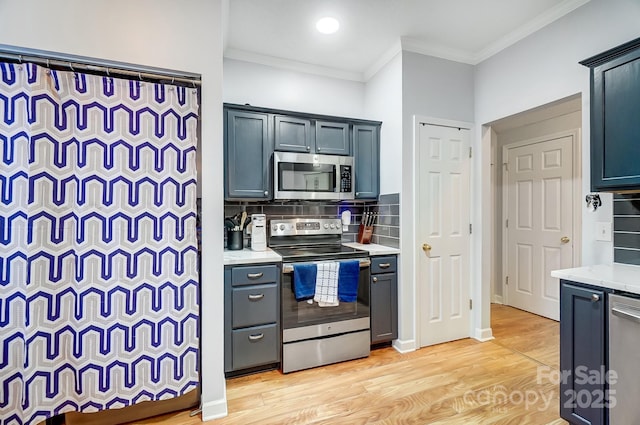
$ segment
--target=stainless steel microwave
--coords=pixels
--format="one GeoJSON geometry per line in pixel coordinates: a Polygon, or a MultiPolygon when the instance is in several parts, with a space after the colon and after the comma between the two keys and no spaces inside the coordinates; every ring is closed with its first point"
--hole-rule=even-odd
{"type": "Polygon", "coordinates": [[[354,199],[354,158],[350,156],[326,155],[285,152],[274,152],[274,199],[289,200],[347,200],[354,199]]]}

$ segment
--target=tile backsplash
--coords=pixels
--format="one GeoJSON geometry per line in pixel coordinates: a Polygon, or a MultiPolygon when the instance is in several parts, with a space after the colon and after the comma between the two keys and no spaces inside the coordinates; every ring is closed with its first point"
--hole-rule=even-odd
{"type": "MultiPolygon", "coordinates": [[[[353,242],[357,239],[358,228],[364,212],[373,211],[378,211],[378,219],[374,226],[374,232],[371,242],[397,248],[399,247],[399,194],[380,195],[379,201],[359,202],[294,201],[262,203],[224,201],[224,217],[232,216],[242,211],[246,211],[248,215],[255,214],[266,214],[267,220],[298,217],[319,218],[340,218],[343,211],[347,210],[351,211],[352,217],[351,224],[347,231],[343,232],[342,238],[343,242],[353,242]]],[[[245,247],[250,246],[249,241],[245,239],[245,247]]]]}
{"type": "Polygon", "coordinates": [[[636,265],[640,265],[640,194],[628,194],[620,195],[616,194],[614,196],[613,215],[614,213],[613,223],[614,229],[613,234],[614,256],[614,262],[636,265]]]}

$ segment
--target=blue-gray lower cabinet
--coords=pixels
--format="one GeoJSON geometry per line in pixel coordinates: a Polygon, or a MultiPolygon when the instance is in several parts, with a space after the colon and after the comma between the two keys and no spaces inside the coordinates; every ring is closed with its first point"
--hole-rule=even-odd
{"type": "Polygon", "coordinates": [[[397,258],[394,254],[393,256],[377,256],[371,258],[370,306],[371,328],[371,344],[377,344],[390,341],[397,339],[398,333],[397,292],[397,258]]]}
{"type": "Polygon", "coordinates": [[[607,385],[601,372],[607,368],[607,290],[561,279],[560,298],[560,416],[572,424],[589,425],[602,425],[607,423],[607,385]]]}
{"type": "MultiPolygon", "coordinates": [[[[241,199],[266,200],[271,198],[270,188],[271,184],[270,159],[273,151],[273,140],[270,129],[272,125],[269,114],[265,113],[228,109],[224,108],[225,122],[224,129],[225,151],[224,160],[225,172],[225,199],[241,199]]],[[[202,165],[206,166],[207,162],[205,158],[202,165]]]]}
{"type": "Polygon", "coordinates": [[[380,162],[379,145],[379,125],[362,125],[358,124],[353,126],[353,138],[355,169],[355,199],[377,199],[379,192],[379,166],[380,162]]]}
{"type": "Polygon", "coordinates": [[[281,346],[280,341],[280,264],[255,264],[255,265],[225,266],[224,285],[224,299],[225,372],[228,376],[240,374],[244,371],[275,368],[280,361],[281,346]]]}

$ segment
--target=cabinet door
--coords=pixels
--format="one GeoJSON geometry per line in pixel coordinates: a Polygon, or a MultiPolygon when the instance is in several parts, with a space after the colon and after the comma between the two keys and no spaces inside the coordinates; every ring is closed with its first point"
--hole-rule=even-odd
{"type": "Polygon", "coordinates": [[[350,155],[351,151],[349,132],[349,123],[340,123],[321,121],[316,121],[315,125],[316,139],[316,152],[322,154],[350,155]]]}
{"type": "Polygon", "coordinates": [[[274,120],[275,130],[275,150],[298,152],[313,152],[315,149],[311,133],[311,124],[310,120],[285,116],[276,115],[274,120]]]}
{"type": "Polygon", "coordinates": [[[379,192],[379,141],[378,126],[366,125],[354,125],[353,129],[353,133],[355,165],[355,199],[377,199],[379,192]]]}
{"type": "Polygon", "coordinates": [[[370,294],[371,310],[371,343],[373,344],[390,341],[397,338],[397,273],[386,273],[384,274],[375,274],[371,275],[371,290],[370,294]]]}
{"type": "Polygon", "coordinates": [[[560,381],[560,416],[573,424],[585,424],[596,425],[605,424],[606,409],[601,405],[606,403],[605,395],[606,385],[602,380],[584,379],[588,375],[601,376],[601,372],[606,366],[605,354],[606,350],[606,295],[604,291],[582,286],[562,280],[561,287],[560,335],[560,370],[566,377],[560,381]]]}
{"type": "Polygon", "coordinates": [[[592,135],[591,148],[592,190],[597,191],[633,189],[640,189],[640,138],[640,64],[640,48],[593,69],[592,93],[591,128],[592,135]]]}
{"type": "MultiPolygon", "coordinates": [[[[272,149],[272,141],[269,136],[268,114],[231,110],[227,110],[225,126],[225,198],[230,199],[238,198],[251,199],[269,199],[270,175],[270,156],[272,149]]],[[[202,166],[207,166],[206,158],[202,166]]]]}

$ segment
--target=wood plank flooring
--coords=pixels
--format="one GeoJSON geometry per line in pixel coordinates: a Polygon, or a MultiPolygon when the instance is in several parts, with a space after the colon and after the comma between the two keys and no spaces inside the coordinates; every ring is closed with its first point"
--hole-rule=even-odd
{"type": "MultiPolygon", "coordinates": [[[[215,425],[284,424],[504,424],[566,424],[559,416],[558,387],[547,378],[538,379],[539,367],[548,372],[559,368],[559,326],[557,322],[502,305],[492,305],[492,326],[495,340],[484,343],[466,339],[424,348],[403,355],[391,348],[375,349],[368,358],[283,375],[278,370],[227,380],[228,416],[211,422],[215,425]]],[[[129,425],[195,425],[201,423],[200,415],[190,418],[188,410],[135,422],[129,425]]]]}

